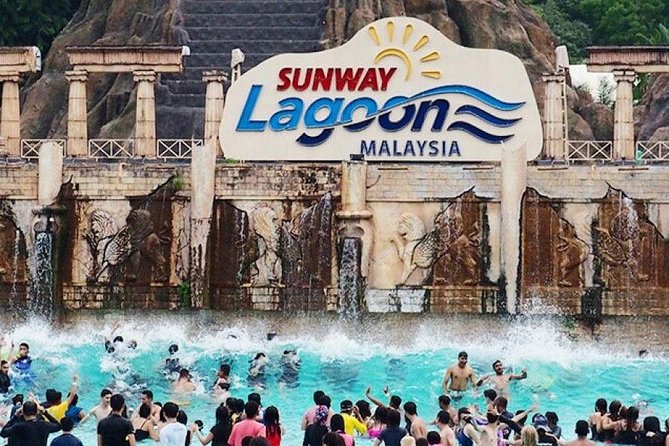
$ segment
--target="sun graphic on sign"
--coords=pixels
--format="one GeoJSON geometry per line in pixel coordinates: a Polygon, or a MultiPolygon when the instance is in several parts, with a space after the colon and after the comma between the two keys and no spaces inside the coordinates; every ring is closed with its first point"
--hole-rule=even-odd
{"type": "MultiPolygon", "coordinates": [[[[439,60],[440,56],[439,51],[430,51],[425,47],[430,41],[429,37],[424,34],[415,40],[412,46],[410,42],[414,29],[413,24],[407,24],[404,28],[401,38],[401,44],[403,48],[409,44],[410,52],[414,53],[418,53],[422,50],[423,55],[417,54],[419,62],[422,64],[439,60]]],[[[389,57],[397,57],[403,61],[407,69],[405,80],[409,80],[413,67],[413,63],[409,53],[405,49],[395,46],[390,46],[378,52],[374,58],[374,63],[377,64],[383,59],[389,57]]],[[[393,21],[388,21],[385,26],[386,30],[387,39],[390,44],[394,44],[395,34],[395,25],[393,21]]],[[[421,75],[429,78],[440,79],[442,75],[441,70],[435,69],[422,69],[421,75]]],[[[371,25],[368,29],[371,38],[377,46],[381,46],[381,38],[375,26],[371,25]]]]}

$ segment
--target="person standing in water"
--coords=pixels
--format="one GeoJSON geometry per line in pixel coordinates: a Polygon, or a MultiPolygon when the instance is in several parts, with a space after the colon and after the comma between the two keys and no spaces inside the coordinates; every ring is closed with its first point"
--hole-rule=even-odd
{"type": "Polygon", "coordinates": [[[443,393],[462,392],[467,391],[467,381],[471,382],[473,389],[477,387],[474,370],[468,365],[468,356],[467,352],[463,351],[458,354],[458,362],[450,366],[445,373],[443,383],[443,393]]]}
{"type": "Polygon", "coordinates": [[[509,397],[509,385],[511,380],[521,380],[527,378],[527,370],[526,368],[519,374],[504,373],[504,366],[500,360],[496,360],[492,365],[495,375],[485,375],[477,382],[476,386],[479,386],[486,382],[492,382],[493,388],[499,396],[509,397]]]}

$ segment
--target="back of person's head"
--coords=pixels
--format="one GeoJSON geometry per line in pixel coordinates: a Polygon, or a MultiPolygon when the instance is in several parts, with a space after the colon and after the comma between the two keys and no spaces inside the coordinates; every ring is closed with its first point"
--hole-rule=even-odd
{"type": "Polygon", "coordinates": [[[439,433],[435,431],[431,431],[427,433],[427,440],[429,445],[439,445],[441,442],[441,438],[439,433]]]}
{"type": "Polygon", "coordinates": [[[400,422],[401,418],[399,412],[395,410],[389,410],[386,415],[386,422],[388,426],[395,427],[399,427],[400,422]]]}
{"type": "Polygon", "coordinates": [[[231,371],[231,367],[230,364],[223,363],[225,364],[221,364],[219,368],[219,371],[226,376],[228,376],[229,375],[231,371]]]}
{"type": "Polygon", "coordinates": [[[266,427],[273,426],[277,427],[280,425],[279,414],[278,409],[274,406],[270,406],[265,409],[263,417],[263,423],[266,427]]]}
{"type": "Polygon", "coordinates": [[[493,403],[495,407],[502,410],[506,410],[508,403],[508,399],[502,396],[498,396],[494,399],[494,403],[493,403]]]}
{"type": "Polygon", "coordinates": [[[548,422],[552,424],[557,424],[559,420],[557,413],[552,411],[547,411],[545,414],[545,416],[548,422]]]}
{"type": "Polygon", "coordinates": [[[177,422],[182,424],[187,425],[188,419],[187,415],[184,410],[179,410],[177,413],[176,420],[177,422]]]}
{"type": "Polygon", "coordinates": [[[657,416],[647,416],[643,421],[643,430],[646,432],[650,432],[659,433],[660,431],[660,422],[657,416]]]}
{"type": "Polygon", "coordinates": [[[420,439],[416,439],[416,446],[429,446],[429,444],[427,438],[418,438],[420,439]]]}
{"type": "Polygon", "coordinates": [[[259,412],[259,405],[257,402],[253,401],[248,401],[244,406],[244,410],[247,419],[255,419],[259,412]]]}
{"type": "Polygon", "coordinates": [[[449,406],[451,402],[451,401],[450,397],[447,395],[440,395],[438,399],[439,404],[445,406],[449,406]]]}
{"type": "Polygon", "coordinates": [[[638,421],[639,415],[639,411],[638,407],[634,406],[627,408],[627,412],[625,417],[626,421],[626,426],[627,430],[633,430],[635,426],[634,426],[637,421],[638,421]]]}
{"type": "Polygon", "coordinates": [[[154,396],[152,391],[147,389],[142,391],[141,394],[147,397],[148,399],[153,400],[154,396]]]}
{"type": "Polygon", "coordinates": [[[245,408],[245,403],[243,399],[238,398],[234,400],[233,408],[234,406],[234,412],[240,414],[244,412],[245,408]]]}
{"type": "Polygon", "coordinates": [[[166,402],[163,407],[162,410],[166,418],[176,418],[177,415],[179,411],[179,407],[176,403],[172,402],[166,402]]]}
{"type": "Polygon", "coordinates": [[[377,406],[374,413],[373,418],[378,422],[384,424],[386,424],[386,417],[388,409],[386,407],[382,406],[377,406]]]}
{"type": "Polygon", "coordinates": [[[620,411],[622,407],[622,403],[618,400],[613,400],[609,405],[609,409],[608,413],[610,414],[610,417],[615,418],[620,415],[620,411]]]}
{"type": "Polygon", "coordinates": [[[410,415],[416,415],[417,413],[417,407],[415,403],[413,402],[406,402],[403,407],[406,413],[410,415]]]}
{"type": "Polygon", "coordinates": [[[241,446],[249,446],[251,441],[253,438],[254,437],[249,436],[242,438],[241,446]]]}
{"type": "Polygon", "coordinates": [[[32,401],[28,401],[23,404],[22,409],[23,407],[23,415],[26,416],[35,416],[37,413],[37,404],[32,401]]]}
{"type": "Polygon", "coordinates": [[[353,405],[352,401],[350,400],[342,400],[340,404],[340,411],[343,413],[347,413],[352,411],[353,405]]]}
{"type": "Polygon", "coordinates": [[[444,410],[442,410],[438,412],[437,417],[437,421],[442,424],[447,425],[450,423],[451,419],[449,412],[444,410]]]}
{"type": "Polygon", "coordinates": [[[184,368],[182,368],[179,372],[179,378],[190,378],[190,373],[188,369],[184,368]]]}
{"type": "Polygon", "coordinates": [[[250,446],[270,446],[270,444],[268,440],[264,437],[255,437],[250,440],[249,445],[250,446]]]}
{"type": "Polygon", "coordinates": [[[22,404],[24,400],[24,395],[22,394],[17,394],[13,396],[11,400],[13,405],[22,404]]]}
{"type": "Polygon", "coordinates": [[[331,406],[331,398],[327,395],[323,395],[320,399],[318,403],[318,405],[322,405],[327,407],[329,409],[331,406]]]}
{"type": "Polygon", "coordinates": [[[119,394],[113,394],[110,401],[110,406],[113,411],[117,411],[117,412],[122,410],[125,404],[125,401],[123,396],[119,394]]]}
{"type": "Polygon", "coordinates": [[[521,446],[536,446],[538,443],[538,432],[534,426],[530,425],[523,427],[521,431],[521,446]]]}
{"type": "Polygon", "coordinates": [[[412,437],[408,435],[407,435],[401,439],[400,442],[400,446],[416,446],[416,440],[412,437]]]}
{"type": "Polygon", "coordinates": [[[595,403],[596,412],[597,410],[601,415],[605,415],[607,411],[607,403],[606,399],[602,398],[598,398],[595,403]]]}
{"type": "Polygon", "coordinates": [[[483,393],[484,397],[491,401],[493,401],[496,399],[497,395],[496,391],[493,389],[485,389],[483,393]]]}
{"type": "Polygon", "coordinates": [[[461,407],[458,411],[458,419],[462,420],[463,415],[469,415],[470,413],[470,411],[468,407],[461,407]]]}
{"type": "Polygon", "coordinates": [[[253,401],[257,403],[259,407],[260,406],[262,405],[260,394],[254,392],[252,393],[250,393],[247,397],[247,401],[253,401]]]}
{"type": "Polygon", "coordinates": [[[587,421],[583,420],[578,420],[576,423],[575,428],[575,432],[579,437],[583,437],[588,436],[589,432],[589,424],[587,421]]]}
{"type": "Polygon", "coordinates": [[[322,445],[325,446],[345,446],[345,443],[342,437],[336,433],[332,432],[325,434],[322,438],[322,445]]]}
{"type": "Polygon", "coordinates": [[[370,406],[368,402],[364,400],[358,400],[355,404],[356,408],[357,407],[360,414],[363,419],[364,420],[371,416],[371,411],[370,406]]]}
{"type": "Polygon", "coordinates": [[[101,391],[100,396],[102,398],[103,398],[108,395],[113,395],[113,392],[109,389],[105,388],[101,391]]]}
{"type": "Polygon", "coordinates": [[[396,395],[392,395],[390,398],[389,403],[390,407],[395,408],[393,409],[399,410],[399,409],[401,405],[402,401],[401,397],[400,397],[396,395]]]}
{"type": "Polygon", "coordinates": [[[340,431],[345,431],[345,425],[344,420],[342,415],[338,414],[334,414],[331,418],[330,421],[330,425],[331,431],[335,432],[340,431]]]}
{"type": "Polygon", "coordinates": [[[50,388],[45,391],[45,396],[46,402],[52,405],[56,404],[58,401],[58,393],[55,389],[51,388],[50,388]]]}
{"type": "Polygon", "coordinates": [[[149,418],[151,414],[152,408],[147,405],[143,404],[142,403],[139,407],[138,412],[140,417],[143,418],[149,418]]]}
{"type": "Polygon", "coordinates": [[[60,424],[63,431],[64,432],[71,432],[74,427],[74,422],[71,418],[66,416],[60,420],[60,424]]]}
{"type": "Polygon", "coordinates": [[[179,348],[177,344],[171,344],[168,349],[168,353],[170,354],[174,354],[174,353],[178,352],[179,348]]]}
{"type": "Polygon", "coordinates": [[[215,415],[216,423],[219,424],[229,425],[230,423],[230,417],[228,409],[224,406],[219,406],[216,410],[215,415]]]}
{"type": "Polygon", "coordinates": [[[326,394],[321,390],[316,390],[313,394],[313,400],[316,405],[320,405],[320,399],[326,394]]]}

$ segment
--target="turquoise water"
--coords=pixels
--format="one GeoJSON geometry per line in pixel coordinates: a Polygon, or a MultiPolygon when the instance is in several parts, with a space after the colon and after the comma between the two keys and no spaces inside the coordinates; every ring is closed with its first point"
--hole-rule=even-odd
{"type": "MultiPolygon", "coordinates": [[[[469,323],[413,319],[408,323],[393,322],[378,326],[371,320],[362,328],[354,324],[313,318],[275,321],[242,318],[225,322],[184,320],[178,317],[159,317],[142,320],[134,319],[124,324],[117,334],[138,341],[137,349],[124,352],[130,372],[124,378],[130,386],[118,384],[130,396],[129,407],[137,406],[140,389],[149,388],[154,392],[156,401],[179,400],[170,394],[170,379],[161,370],[171,342],[178,343],[180,362],[188,367],[198,383],[198,389],[185,408],[190,422],[202,418],[206,431],[212,426],[217,403],[208,393],[220,362],[232,363],[232,395],[244,399],[253,389],[245,382],[250,359],[259,351],[268,353],[267,389],[260,391],[265,406],[277,405],[287,431],[284,445],[301,445],[300,417],[311,404],[311,394],[318,388],[331,395],[335,409],[343,399],[362,400],[366,386],[371,385],[376,396],[382,397],[381,390],[385,384],[405,401],[416,401],[421,416],[431,420],[438,410],[437,402],[445,369],[456,360],[457,352],[466,349],[477,375],[490,372],[493,360],[501,359],[509,370],[528,369],[528,379],[512,384],[511,410],[523,409],[537,400],[541,411],[557,411],[566,438],[572,438],[575,420],[588,417],[597,398],[620,399],[626,404],[640,404],[643,414],[654,414],[663,420],[669,416],[669,384],[666,380],[669,358],[659,353],[641,358],[619,346],[573,342],[552,325],[529,323],[510,326],[503,330],[487,328],[485,322],[471,328],[469,323]],[[278,385],[282,350],[296,348],[301,360],[299,386],[289,389],[278,385]],[[266,336],[269,330],[279,334],[269,342],[266,336]]],[[[66,394],[74,371],[80,374],[80,406],[87,411],[98,403],[100,389],[111,384],[115,362],[103,349],[104,336],[119,317],[109,316],[101,321],[86,321],[55,328],[35,321],[22,324],[6,334],[8,340],[30,343],[36,382],[29,388],[42,397],[47,388],[54,387],[66,394]]],[[[74,431],[87,445],[95,445],[95,421],[91,421],[74,431]]],[[[484,408],[483,397],[468,393],[460,404],[477,404],[484,408]]],[[[17,390],[26,391],[29,386],[20,383],[17,390]]]]}

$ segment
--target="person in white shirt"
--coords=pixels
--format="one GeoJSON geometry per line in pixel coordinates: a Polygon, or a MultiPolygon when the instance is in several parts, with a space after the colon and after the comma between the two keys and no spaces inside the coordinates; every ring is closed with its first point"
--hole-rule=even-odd
{"type": "Polygon", "coordinates": [[[166,402],[163,407],[163,412],[166,422],[160,430],[159,436],[161,446],[181,446],[185,445],[188,430],[186,426],[176,421],[176,418],[179,411],[178,405],[172,402],[166,402]]]}

